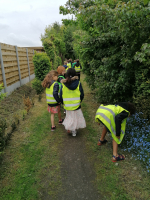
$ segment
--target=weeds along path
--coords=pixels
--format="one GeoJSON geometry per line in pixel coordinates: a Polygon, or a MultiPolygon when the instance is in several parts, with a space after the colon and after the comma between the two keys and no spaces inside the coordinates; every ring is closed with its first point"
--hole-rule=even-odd
{"type": "MultiPolygon", "coordinates": [[[[132,160],[130,154],[127,154],[126,160],[118,163],[117,165],[111,162],[112,152],[111,139],[108,135],[107,138],[109,141],[107,145],[100,147],[96,145],[101,133],[102,127],[97,125],[94,120],[96,111],[99,105],[95,101],[84,79],[84,75],[82,75],[81,80],[85,93],[85,98],[82,104],[82,108],[87,124],[87,128],[78,132],[77,137],[68,136],[62,125],[57,125],[56,123],[57,128],[55,132],[51,132],[50,116],[48,112],[44,93],[41,103],[35,98],[35,105],[26,117],[24,122],[23,120],[18,128],[13,134],[12,138],[4,152],[4,158],[0,168],[1,177],[0,182],[0,199],[3,200],[11,199],[16,200],[21,199],[34,200],[38,199],[45,200],[52,200],[56,199],[65,200],[90,199],[90,200],[109,199],[115,200],[136,199],[150,199],[150,193],[149,189],[150,181],[150,177],[146,172],[142,170],[140,163],[132,160]]],[[[56,116],[55,120],[58,124],[58,117],[56,116]]]]}

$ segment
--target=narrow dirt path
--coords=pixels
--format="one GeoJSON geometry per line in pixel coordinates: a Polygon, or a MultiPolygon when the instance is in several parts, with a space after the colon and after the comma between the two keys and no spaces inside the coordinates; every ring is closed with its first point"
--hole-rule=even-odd
{"type": "Polygon", "coordinates": [[[100,199],[98,192],[95,187],[94,183],[96,176],[96,175],[93,170],[93,164],[88,161],[88,156],[86,152],[86,148],[84,144],[86,142],[85,141],[82,135],[86,133],[85,129],[84,131],[80,130],[77,135],[78,136],[74,137],[68,135],[64,138],[64,142],[63,147],[61,151],[60,157],[61,161],[61,171],[62,183],[63,191],[59,194],[59,198],[57,199],[66,200],[76,200],[81,199],[96,200],[100,199]]]}

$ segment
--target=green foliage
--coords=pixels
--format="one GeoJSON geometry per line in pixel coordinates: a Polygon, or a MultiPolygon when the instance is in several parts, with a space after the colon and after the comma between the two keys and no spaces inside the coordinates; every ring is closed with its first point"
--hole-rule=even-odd
{"type": "Polygon", "coordinates": [[[37,95],[41,94],[44,90],[44,89],[41,84],[43,82],[38,79],[36,77],[32,83],[32,87],[36,90],[37,95]]]}
{"type": "Polygon", "coordinates": [[[45,30],[45,34],[41,36],[41,40],[43,44],[45,51],[49,57],[49,58],[52,63],[52,68],[55,69],[59,66],[57,65],[61,65],[64,60],[64,57],[66,52],[66,48],[65,43],[63,39],[63,26],[59,25],[59,23],[55,22],[52,26],[48,26],[45,30]]]}
{"type": "Polygon", "coordinates": [[[33,57],[34,69],[35,73],[35,77],[41,81],[43,81],[46,75],[51,69],[51,63],[49,57],[44,53],[36,53],[36,51],[33,57]]]}
{"type": "Polygon", "coordinates": [[[4,89],[3,84],[4,83],[0,84],[0,101],[4,99],[6,97],[6,93],[1,93],[2,89],[4,89]]]}
{"type": "Polygon", "coordinates": [[[70,58],[74,59],[75,58],[73,48],[73,32],[74,32],[76,27],[73,25],[68,25],[64,30],[64,41],[66,48],[67,51],[66,52],[65,56],[66,58],[70,58]]]}
{"type": "MultiPolygon", "coordinates": [[[[144,112],[144,116],[150,119],[150,110],[149,106],[150,92],[150,61],[149,57],[150,53],[150,39],[149,35],[150,27],[150,0],[124,0],[123,2],[118,0],[107,0],[99,1],[89,0],[85,1],[81,0],[75,0],[73,1],[67,1],[65,5],[60,7],[60,13],[64,15],[69,14],[75,14],[76,27],[74,32],[73,33],[73,42],[72,40],[74,54],[80,58],[83,67],[83,71],[86,75],[86,79],[90,87],[96,90],[97,99],[102,103],[114,103],[118,101],[133,101],[136,103],[138,110],[144,112]],[[77,27],[78,23],[79,27],[77,27]]],[[[70,26],[71,22],[63,20],[65,25],[70,26]]]]}

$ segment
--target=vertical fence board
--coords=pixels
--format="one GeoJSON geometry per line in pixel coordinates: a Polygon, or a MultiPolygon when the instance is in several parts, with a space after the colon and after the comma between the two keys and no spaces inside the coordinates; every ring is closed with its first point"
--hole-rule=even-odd
{"type": "Polygon", "coordinates": [[[30,68],[28,55],[28,49],[26,48],[27,60],[28,64],[28,68],[29,78],[29,82],[30,80],[30,68]]]}
{"type": "Polygon", "coordinates": [[[18,51],[17,46],[15,46],[16,50],[17,61],[18,67],[19,76],[20,82],[20,87],[22,85],[21,78],[20,67],[19,62],[18,51]]]}
{"type": "Polygon", "coordinates": [[[7,88],[6,90],[7,87],[5,75],[5,72],[3,62],[2,52],[1,47],[1,43],[0,45],[0,56],[1,66],[1,70],[3,79],[4,87],[5,87],[4,92],[7,92],[7,88]]]}

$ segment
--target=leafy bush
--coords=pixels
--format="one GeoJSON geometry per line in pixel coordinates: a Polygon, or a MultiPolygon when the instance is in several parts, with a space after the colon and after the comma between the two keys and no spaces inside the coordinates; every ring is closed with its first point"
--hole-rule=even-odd
{"type": "Polygon", "coordinates": [[[3,84],[4,83],[0,84],[0,101],[4,99],[6,97],[6,93],[1,93],[2,89],[4,89],[3,84]]]}
{"type": "Polygon", "coordinates": [[[65,56],[66,50],[66,46],[64,40],[64,35],[63,31],[64,27],[60,25],[58,24],[60,23],[55,22],[52,26],[48,26],[45,30],[45,31],[44,35],[41,36],[41,40],[44,47],[45,51],[49,57],[51,62],[52,62],[52,68],[55,69],[60,65],[63,63],[65,56]]]}
{"type": "Polygon", "coordinates": [[[106,1],[95,1],[89,0],[85,1],[79,0],[78,3],[75,1],[67,1],[64,7],[60,6],[60,12],[64,14],[75,14],[77,22],[82,30],[85,34],[79,35],[80,37],[78,44],[80,44],[80,49],[76,44],[75,48],[77,48],[81,57],[80,57],[84,66],[84,72],[86,75],[86,79],[92,89],[97,89],[97,97],[101,103],[114,103],[117,101],[127,101],[133,99],[133,94],[137,96],[142,87],[146,86],[145,92],[150,90],[150,84],[145,84],[143,85],[139,83],[141,88],[139,88],[138,82],[139,78],[137,74],[140,76],[140,72],[144,69],[145,73],[149,73],[149,70],[146,71],[149,65],[149,61],[148,57],[149,53],[149,47],[142,44],[150,43],[149,30],[150,32],[150,12],[149,5],[144,5],[143,0],[135,1],[137,0],[113,1],[114,0],[106,1]],[[141,49],[142,45],[144,49],[141,49]]]}
{"type": "Polygon", "coordinates": [[[49,57],[45,54],[47,53],[36,53],[35,51],[35,55],[33,57],[34,69],[35,73],[35,77],[41,81],[43,81],[46,75],[51,69],[51,63],[49,57]]]}
{"type": "Polygon", "coordinates": [[[43,82],[41,81],[36,78],[35,78],[33,82],[32,81],[32,86],[36,91],[37,95],[41,94],[44,90],[44,89],[41,84],[43,82]]]}

